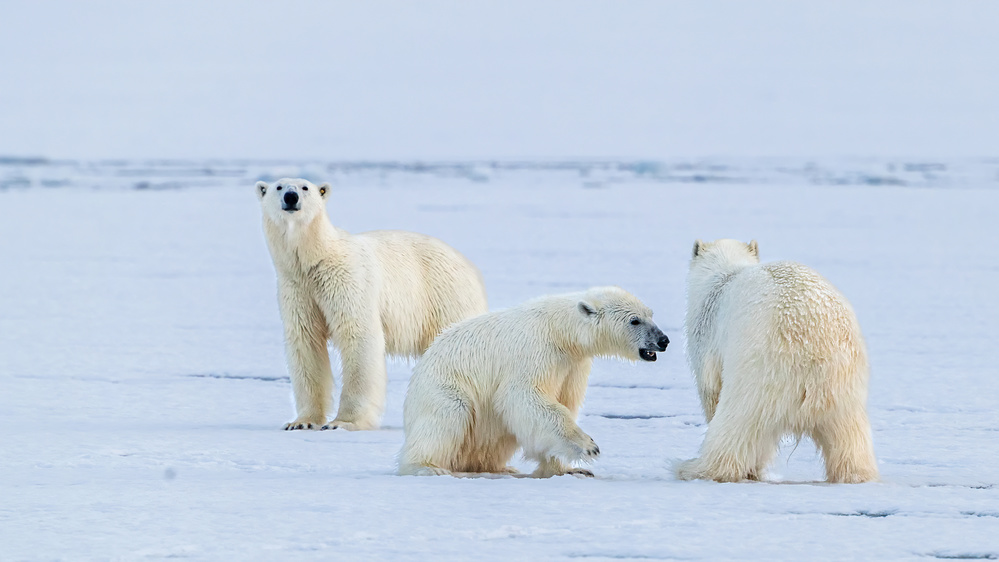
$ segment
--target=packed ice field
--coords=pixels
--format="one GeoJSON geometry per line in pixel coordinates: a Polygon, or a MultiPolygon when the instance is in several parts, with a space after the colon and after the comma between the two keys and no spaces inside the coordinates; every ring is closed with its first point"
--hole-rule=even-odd
{"type": "MultiPolygon", "coordinates": [[[[0,424],[0,559],[462,559],[989,559],[999,559],[999,395],[996,391],[999,331],[999,246],[993,225],[999,200],[999,160],[739,160],[425,163],[208,161],[60,161],[0,158],[0,424]],[[402,403],[413,363],[391,360],[385,417],[378,431],[280,431],[294,415],[275,292],[275,274],[263,237],[254,183],[285,176],[333,184],[327,209],[334,224],[351,232],[391,228],[427,233],[454,246],[481,269],[493,311],[535,296],[617,284],[647,302],[672,343],[654,364],[597,360],[578,424],[601,446],[593,477],[464,479],[396,476],[396,456],[402,444],[402,403]],[[857,485],[824,484],[821,458],[810,441],[785,443],[765,482],[726,484],[674,480],[671,461],[695,457],[706,427],[683,349],[684,282],[693,241],[724,237],[758,241],[762,260],[794,259],[818,270],[851,300],[865,335],[872,367],[868,408],[882,481],[857,485]]],[[[533,464],[518,459],[515,466],[530,473],[533,464]]]]}

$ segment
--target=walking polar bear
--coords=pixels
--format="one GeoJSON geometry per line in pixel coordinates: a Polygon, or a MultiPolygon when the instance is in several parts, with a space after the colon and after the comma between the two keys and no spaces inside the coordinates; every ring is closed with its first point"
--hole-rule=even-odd
{"type": "Polygon", "coordinates": [[[762,478],[783,435],[810,436],[824,455],[826,476],[829,482],[856,483],[877,480],[878,474],[866,408],[869,369],[865,346],[859,325],[847,299],[813,269],[788,261],[760,264],[757,244],[724,239],[711,243],[695,242],[689,273],[686,324],[688,360],[694,373],[708,427],[698,458],[682,462],[675,469],[680,479],[702,478],[726,482],[762,478]]]}
{"type": "Polygon", "coordinates": [[[456,322],[487,311],[487,301],[480,271],[457,251],[435,238],[403,231],[375,231],[354,235],[332,226],[324,206],[331,190],[328,184],[316,186],[306,180],[284,178],[272,185],[260,181],[255,186],[262,206],[263,228],[278,277],[278,298],[285,331],[286,352],[298,417],[284,429],[376,429],[384,407],[386,381],[385,353],[418,358],[444,328],[456,322]],[[336,419],[326,424],[332,410],[334,385],[327,345],[329,339],[341,353],[343,385],[336,419]]]}
{"type": "Polygon", "coordinates": [[[415,367],[404,404],[405,442],[400,455],[400,475],[421,475],[465,473],[517,473],[507,464],[519,446],[527,457],[540,463],[533,476],[546,477],[571,473],[593,476],[589,471],[569,467],[572,462],[596,459],[600,448],[575,422],[582,403],[594,356],[615,356],[630,360],[656,361],[656,351],[664,351],[669,341],[652,320],[652,311],[634,296],[617,287],[601,287],[582,292],[539,298],[510,309],[480,316],[458,323],[442,333],[415,367]]]}

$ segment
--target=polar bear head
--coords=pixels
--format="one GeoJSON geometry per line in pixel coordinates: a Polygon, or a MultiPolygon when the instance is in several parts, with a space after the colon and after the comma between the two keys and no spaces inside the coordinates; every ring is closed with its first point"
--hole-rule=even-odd
{"type": "Polygon", "coordinates": [[[265,218],[277,224],[308,224],[318,216],[325,213],[325,205],[331,186],[327,183],[317,186],[306,180],[300,179],[283,178],[271,185],[263,181],[257,182],[255,187],[260,200],[265,218]]]}
{"type": "Polygon", "coordinates": [[[583,317],[584,323],[591,327],[594,338],[593,342],[598,355],[611,355],[633,360],[653,361],[657,359],[656,352],[664,351],[669,343],[669,339],[652,320],[653,311],[636,297],[621,288],[615,287],[594,287],[582,294],[576,306],[578,313],[583,317]]]}
{"type": "Polygon", "coordinates": [[[719,272],[727,272],[732,269],[759,263],[758,243],[754,240],[748,243],[732,239],[720,239],[713,242],[704,242],[700,240],[695,241],[692,253],[691,271],[699,270],[719,272]]]}
{"type": "Polygon", "coordinates": [[[705,242],[698,240],[694,243],[687,281],[687,290],[688,302],[695,303],[704,302],[715,288],[726,282],[730,276],[742,268],[758,264],[760,259],[756,240],[746,243],[731,239],[720,239],[713,242],[705,242]]]}

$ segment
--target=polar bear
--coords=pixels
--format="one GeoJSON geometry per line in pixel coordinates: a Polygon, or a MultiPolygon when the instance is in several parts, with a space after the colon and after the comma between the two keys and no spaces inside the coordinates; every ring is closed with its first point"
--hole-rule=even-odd
{"type": "Polygon", "coordinates": [[[866,409],[869,368],[863,336],[850,303],[830,282],[808,267],[787,261],[759,264],[757,243],[723,239],[711,243],[695,242],[687,283],[688,303],[686,318],[687,352],[708,426],[699,457],[676,465],[678,479],[710,479],[724,482],[760,479],[777,450],[782,435],[810,436],[823,454],[828,482],[856,483],[877,480],[878,473],[866,409]]]}
{"type": "Polygon", "coordinates": [[[588,471],[570,468],[569,462],[593,460],[600,449],[575,421],[584,396],[593,356],[615,356],[631,360],[656,361],[656,352],[665,350],[669,340],[652,320],[652,311],[634,296],[617,287],[598,287],[582,292],[539,298],[510,309],[491,313],[460,322],[442,333],[415,367],[404,404],[405,443],[400,454],[399,474],[408,475],[471,473],[517,473],[506,465],[519,446],[527,457],[540,463],[533,476],[544,477],[566,474],[593,475],[588,471]]]}
{"type": "Polygon", "coordinates": [[[331,191],[328,183],[317,186],[305,180],[284,178],[271,185],[260,181],[255,186],[262,206],[263,228],[277,274],[279,307],[285,330],[286,352],[298,418],[285,425],[285,429],[376,429],[384,406],[386,382],[385,354],[418,358],[443,329],[456,322],[487,311],[486,295],[480,271],[460,253],[437,239],[415,233],[399,231],[376,231],[353,235],[332,225],[324,207],[331,191]],[[336,419],[327,424],[332,408],[334,385],[327,345],[329,339],[341,354],[343,385],[336,419]]]}

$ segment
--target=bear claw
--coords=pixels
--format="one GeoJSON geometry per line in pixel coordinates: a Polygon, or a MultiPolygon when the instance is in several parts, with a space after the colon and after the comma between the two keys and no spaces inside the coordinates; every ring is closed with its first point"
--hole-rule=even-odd
{"type": "Polygon", "coordinates": [[[329,430],[341,429],[349,431],[356,431],[364,429],[375,429],[378,427],[366,427],[354,422],[339,420],[334,420],[325,425],[320,429],[329,430]]]}

